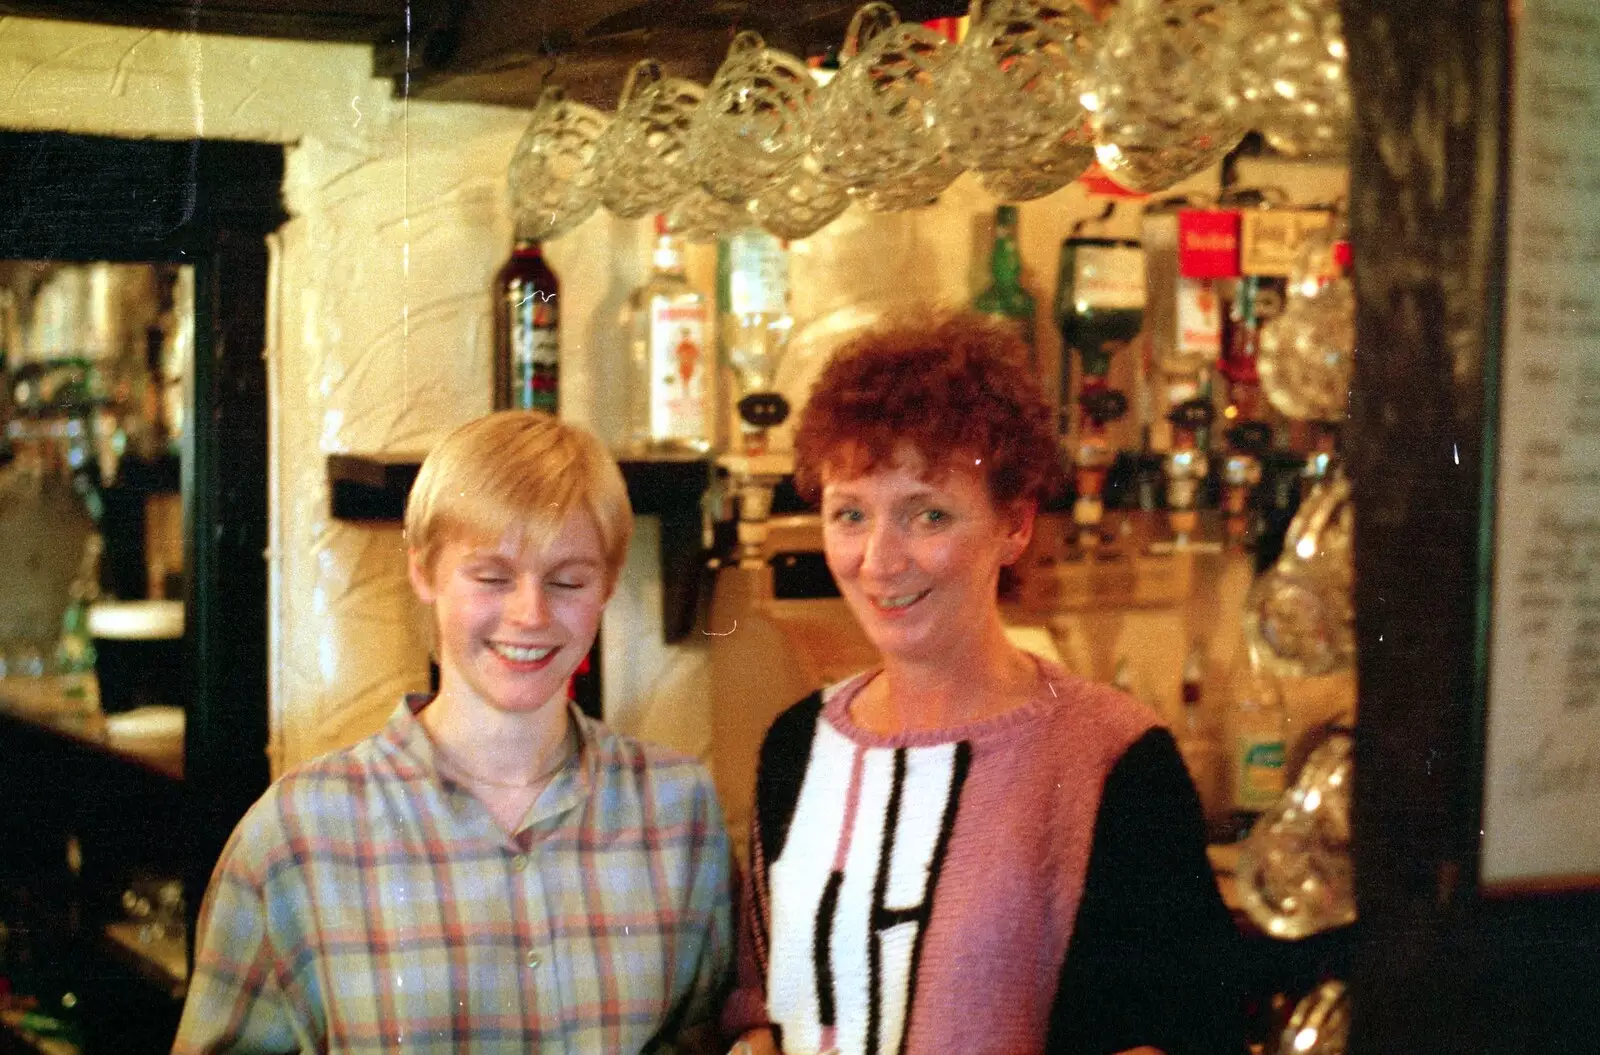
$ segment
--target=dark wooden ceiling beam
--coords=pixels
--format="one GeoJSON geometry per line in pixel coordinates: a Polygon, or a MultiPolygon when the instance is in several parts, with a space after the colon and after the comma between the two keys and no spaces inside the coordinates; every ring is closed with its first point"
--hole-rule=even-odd
{"type": "MultiPolygon", "coordinates": [[[[719,66],[736,31],[748,28],[761,32],[773,45],[806,57],[841,43],[857,0],[103,0],[0,0],[0,15],[17,15],[180,31],[371,44],[374,48],[374,74],[395,80],[398,91],[422,99],[476,102],[532,108],[546,82],[562,83],[575,98],[608,109],[614,105],[629,67],[642,58],[656,58],[669,73],[706,84],[719,66]]],[[[895,5],[904,19],[917,21],[964,14],[968,0],[901,0],[895,5]]]]}
{"type": "MultiPolygon", "coordinates": [[[[468,0],[454,28],[456,46],[447,52],[436,48],[420,63],[414,61],[408,86],[413,97],[446,101],[475,101],[531,108],[546,83],[560,83],[572,97],[607,110],[614,105],[629,67],[642,58],[655,58],[671,74],[707,84],[720,64],[731,39],[740,29],[756,29],[774,45],[802,56],[819,54],[841,42],[857,3],[852,0],[582,0],[560,5],[509,0],[468,0]]],[[[921,21],[966,13],[966,0],[902,0],[896,6],[905,20],[921,21]]]]}

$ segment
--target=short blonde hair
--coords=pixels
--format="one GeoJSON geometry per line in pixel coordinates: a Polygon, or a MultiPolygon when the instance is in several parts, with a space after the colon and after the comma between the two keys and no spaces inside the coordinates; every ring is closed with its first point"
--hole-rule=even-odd
{"type": "Polygon", "coordinates": [[[451,432],[425,459],[409,494],[405,518],[406,543],[425,572],[431,577],[440,546],[448,540],[498,541],[514,533],[523,547],[543,548],[550,543],[570,514],[580,510],[591,515],[601,539],[608,589],[616,584],[633,529],[633,516],[624,481],[616,461],[596,437],[584,429],[534,410],[504,410],[476,419],[451,432]]]}

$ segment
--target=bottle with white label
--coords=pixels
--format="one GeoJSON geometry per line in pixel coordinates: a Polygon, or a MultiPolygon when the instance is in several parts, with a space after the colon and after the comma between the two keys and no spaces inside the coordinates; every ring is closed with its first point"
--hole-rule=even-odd
{"type": "Polygon", "coordinates": [[[631,382],[629,398],[629,425],[625,445],[632,455],[705,453],[711,446],[711,416],[714,364],[707,348],[711,334],[709,307],[705,297],[690,285],[685,274],[681,239],[667,232],[664,218],[658,216],[652,274],[644,285],[635,290],[630,301],[631,353],[631,382]]]}
{"type": "Polygon", "coordinates": [[[794,323],[789,308],[789,257],[783,241],[758,228],[750,228],[719,239],[717,268],[718,338],[722,361],[733,377],[736,419],[729,445],[734,453],[759,454],[766,451],[768,431],[786,421],[790,407],[776,389],[776,373],[794,323]]]}
{"type": "Polygon", "coordinates": [[[1275,805],[1287,786],[1286,709],[1281,689],[1275,678],[1247,663],[1235,678],[1233,702],[1228,717],[1233,814],[1236,828],[1240,833],[1246,831],[1261,814],[1275,805]]]}

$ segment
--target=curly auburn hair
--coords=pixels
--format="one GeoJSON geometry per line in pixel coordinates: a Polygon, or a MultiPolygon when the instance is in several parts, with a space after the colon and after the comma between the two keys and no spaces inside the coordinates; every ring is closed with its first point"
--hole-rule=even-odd
{"type": "Polygon", "coordinates": [[[821,496],[823,470],[830,466],[855,476],[892,463],[902,443],[916,451],[929,469],[947,466],[959,456],[981,458],[991,499],[999,505],[1023,498],[1043,504],[1061,484],[1053,415],[1018,337],[1004,325],[974,314],[954,314],[919,320],[899,320],[867,330],[848,341],[822,371],[803,410],[796,432],[795,480],[801,495],[814,504],[821,496]]]}

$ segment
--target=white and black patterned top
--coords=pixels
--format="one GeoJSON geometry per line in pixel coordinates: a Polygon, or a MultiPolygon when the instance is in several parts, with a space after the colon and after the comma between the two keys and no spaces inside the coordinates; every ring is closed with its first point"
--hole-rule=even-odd
{"type": "Polygon", "coordinates": [[[732,1033],[765,1024],[779,1028],[785,1055],[838,1051],[841,1055],[1107,1053],[1148,1044],[1174,1055],[1243,1051],[1239,940],[1207,864],[1199,804],[1173,742],[1152,713],[1127,697],[1044,664],[1037,697],[1020,710],[958,729],[886,737],[855,725],[848,704],[875,673],[859,675],[803,701],[780,716],[764,740],[740,939],[740,981],[724,1019],[732,1033]]]}

